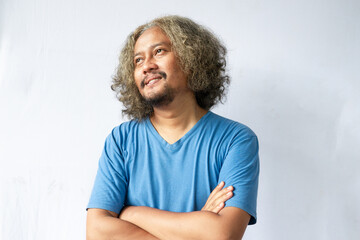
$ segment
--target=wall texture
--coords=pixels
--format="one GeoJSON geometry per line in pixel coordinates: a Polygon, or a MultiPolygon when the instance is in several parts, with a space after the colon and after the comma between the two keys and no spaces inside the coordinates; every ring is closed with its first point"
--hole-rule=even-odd
{"type": "Polygon", "coordinates": [[[256,132],[260,139],[261,171],[258,205],[258,224],[247,229],[245,239],[293,240],[314,239],[321,240],[360,239],[360,123],[360,75],[358,69],[360,65],[360,2],[355,0],[310,1],[266,0],[215,1],[180,1],[172,3],[164,0],[144,1],[99,1],[72,0],[62,1],[32,0],[0,0],[0,236],[1,240],[44,240],[85,239],[86,206],[91,190],[104,140],[112,128],[122,122],[121,108],[110,89],[110,80],[116,66],[118,53],[126,36],[138,25],[155,17],[166,14],[178,14],[190,17],[207,26],[220,36],[229,50],[228,61],[232,80],[227,101],[215,108],[215,112],[248,125],[256,132]]]}

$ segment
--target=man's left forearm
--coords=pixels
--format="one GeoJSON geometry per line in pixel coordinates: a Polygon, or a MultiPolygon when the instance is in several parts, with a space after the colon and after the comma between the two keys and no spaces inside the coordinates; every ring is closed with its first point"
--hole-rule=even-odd
{"type": "Polygon", "coordinates": [[[121,219],[128,221],[147,231],[160,239],[229,239],[233,239],[233,235],[238,237],[235,239],[240,239],[244,232],[250,216],[244,212],[243,216],[235,215],[233,209],[225,208],[218,214],[207,211],[199,211],[184,213],[179,213],[160,210],[148,207],[135,207],[131,206],[126,208],[120,215],[121,219]],[[233,227],[235,223],[237,227],[233,227]]]}

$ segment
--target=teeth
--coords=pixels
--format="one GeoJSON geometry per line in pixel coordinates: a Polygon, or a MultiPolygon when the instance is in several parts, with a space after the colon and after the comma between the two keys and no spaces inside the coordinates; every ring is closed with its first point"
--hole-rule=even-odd
{"type": "Polygon", "coordinates": [[[155,81],[161,79],[159,78],[155,78],[157,79],[153,79],[148,82],[148,84],[150,84],[155,81]]]}

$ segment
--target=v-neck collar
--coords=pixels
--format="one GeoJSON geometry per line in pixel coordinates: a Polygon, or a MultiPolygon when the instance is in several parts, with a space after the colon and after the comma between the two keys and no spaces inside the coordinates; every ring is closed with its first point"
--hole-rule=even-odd
{"type": "Polygon", "coordinates": [[[150,118],[147,118],[145,122],[147,127],[150,131],[161,144],[166,148],[173,151],[179,149],[186,140],[195,132],[196,132],[199,127],[199,126],[203,125],[203,123],[208,117],[211,113],[211,111],[208,111],[205,115],[200,118],[197,122],[187,133],[174,143],[172,144],[168,143],[165,139],[160,136],[162,135],[160,135],[152,124],[150,120],[150,118]]]}

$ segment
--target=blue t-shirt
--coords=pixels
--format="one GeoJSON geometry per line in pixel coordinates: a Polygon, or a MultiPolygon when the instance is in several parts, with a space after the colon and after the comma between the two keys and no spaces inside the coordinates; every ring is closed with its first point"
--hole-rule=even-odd
{"type": "Polygon", "coordinates": [[[104,149],[99,162],[99,166],[88,208],[99,208],[119,213],[124,205],[144,206],[176,212],[187,212],[201,210],[211,192],[221,180],[228,186],[234,186],[233,197],[226,202],[226,206],[238,207],[249,213],[251,217],[249,224],[256,224],[256,207],[259,171],[258,142],[256,135],[246,126],[231,120],[224,118],[209,111],[197,122],[195,126],[176,142],[172,144],[167,143],[158,133],[148,119],[140,122],[135,120],[123,123],[119,126],[114,128],[106,139],[104,149]]]}

